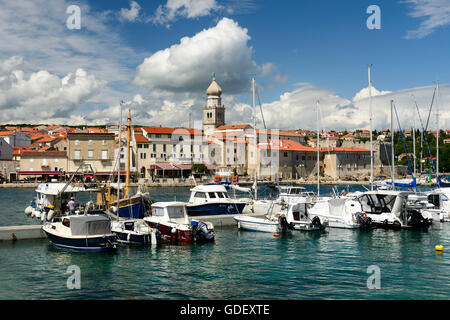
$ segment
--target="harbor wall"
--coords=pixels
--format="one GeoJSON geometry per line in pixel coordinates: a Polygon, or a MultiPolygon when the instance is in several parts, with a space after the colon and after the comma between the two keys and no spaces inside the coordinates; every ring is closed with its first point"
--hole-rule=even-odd
{"type": "Polygon", "coordinates": [[[34,239],[38,239],[45,238],[45,234],[42,230],[42,225],[25,225],[23,226],[12,226],[0,227],[0,240],[10,240],[14,241],[17,240],[34,239]]]}

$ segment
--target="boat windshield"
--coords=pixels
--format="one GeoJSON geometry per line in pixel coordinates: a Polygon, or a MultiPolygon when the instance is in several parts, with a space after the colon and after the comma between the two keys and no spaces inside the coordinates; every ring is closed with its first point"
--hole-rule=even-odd
{"type": "Polygon", "coordinates": [[[179,218],[183,218],[184,217],[184,213],[183,206],[174,206],[170,207],[167,207],[169,216],[169,218],[175,219],[179,218]]]}
{"type": "Polygon", "coordinates": [[[360,197],[359,200],[362,206],[362,208],[366,213],[379,214],[386,212],[391,212],[395,202],[396,196],[392,195],[372,194],[367,194],[360,197]]]}
{"type": "Polygon", "coordinates": [[[153,207],[152,212],[152,216],[164,217],[162,216],[164,216],[164,208],[157,207],[153,207]]]}
{"type": "Polygon", "coordinates": [[[300,194],[306,189],[302,188],[291,188],[291,189],[289,193],[290,194],[300,194]]]}

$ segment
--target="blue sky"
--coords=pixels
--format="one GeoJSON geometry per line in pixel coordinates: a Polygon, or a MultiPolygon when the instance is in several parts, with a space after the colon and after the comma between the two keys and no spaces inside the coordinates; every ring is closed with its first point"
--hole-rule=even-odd
{"type": "Polygon", "coordinates": [[[373,100],[374,108],[383,110],[383,114],[375,119],[376,126],[387,127],[388,101],[393,98],[405,112],[405,123],[412,116],[410,96],[414,94],[424,112],[428,106],[435,81],[441,82],[441,123],[447,125],[446,98],[450,96],[449,79],[450,0],[364,1],[357,0],[337,1],[328,0],[308,1],[167,0],[161,1],[74,1],[57,0],[30,3],[26,1],[11,2],[0,0],[3,9],[0,15],[0,29],[5,40],[0,46],[0,102],[0,108],[5,109],[2,122],[52,121],[72,124],[84,121],[94,124],[112,123],[117,120],[119,99],[124,99],[143,124],[184,125],[187,109],[200,119],[205,97],[204,92],[214,71],[222,87],[228,122],[250,122],[250,109],[244,106],[251,103],[249,85],[251,76],[256,76],[267,122],[274,128],[296,128],[315,127],[309,123],[316,117],[311,111],[317,99],[321,100],[322,126],[337,129],[367,126],[367,97],[362,90],[367,86],[367,64],[373,64],[372,81],[379,95],[373,100]],[[64,25],[67,18],[66,7],[76,3],[81,9],[81,30],[68,30],[64,25]],[[369,16],[365,11],[372,4],[381,8],[381,30],[369,30],[365,24],[369,16]],[[213,37],[212,45],[221,49],[211,48],[205,37],[213,37]],[[359,102],[353,98],[360,92],[359,102]]]}

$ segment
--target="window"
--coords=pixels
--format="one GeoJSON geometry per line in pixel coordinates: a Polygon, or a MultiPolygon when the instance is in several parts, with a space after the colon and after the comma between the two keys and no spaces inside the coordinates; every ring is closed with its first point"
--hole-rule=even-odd
{"type": "Polygon", "coordinates": [[[137,148],[142,148],[143,145],[139,143],[137,144],[137,148]]]}
{"type": "Polygon", "coordinates": [[[34,161],[33,157],[32,159],[31,157],[29,161],[31,162],[29,163],[31,163],[35,162],[34,161]]]}
{"type": "Polygon", "coordinates": [[[140,153],[140,159],[146,159],[146,153],[140,153]]]}
{"type": "Polygon", "coordinates": [[[57,159],[54,159],[54,162],[57,163],[59,162],[59,159],[55,158],[57,159]]]}
{"type": "Polygon", "coordinates": [[[157,138],[161,138],[161,134],[156,134],[155,137],[157,138]]]}
{"type": "Polygon", "coordinates": [[[79,160],[81,158],[80,155],[80,150],[75,150],[74,153],[74,159],[79,160]]]}
{"type": "Polygon", "coordinates": [[[163,152],[166,152],[166,144],[163,144],[163,152]]]}
{"type": "Polygon", "coordinates": [[[288,157],[288,152],[284,152],[284,157],[288,157]]]}
{"type": "Polygon", "coordinates": [[[222,192],[218,192],[218,194],[217,192],[218,198],[224,198],[224,196],[222,192]]]}
{"type": "Polygon", "coordinates": [[[93,140],[89,139],[91,140],[88,140],[88,145],[93,145],[93,140]]]}
{"type": "Polygon", "coordinates": [[[102,145],[105,146],[106,144],[106,140],[102,140],[102,145]]]}
{"type": "Polygon", "coordinates": [[[214,192],[208,192],[208,193],[209,198],[213,199],[211,198],[216,198],[216,196],[214,192]]]}
{"type": "Polygon", "coordinates": [[[77,146],[79,145],[79,140],[77,140],[79,139],[75,140],[74,144],[77,146]]]}
{"type": "Polygon", "coordinates": [[[46,157],[45,159],[44,157],[42,160],[42,165],[44,165],[44,166],[48,164],[47,161],[46,157]]]}
{"type": "Polygon", "coordinates": [[[153,144],[153,152],[156,152],[156,144],[153,144]]]}
{"type": "Polygon", "coordinates": [[[102,150],[102,159],[108,159],[108,151],[106,150],[102,150]]]}
{"type": "Polygon", "coordinates": [[[88,158],[93,158],[93,154],[95,152],[92,150],[88,150],[88,158]]]}
{"type": "Polygon", "coordinates": [[[168,213],[169,214],[169,218],[175,219],[179,218],[183,218],[184,216],[184,211],[182,206],[175,206],[173,207],[167,207],[168,213]]]}
{"type": "Polygon", "coordinates": [[[206,198],[206,194],[203,192],[196,192],[194,195],[194,197],[199,198],[206,198]]]}
{"type": "Polygon", "coordinates": [[[152,216],[154,216],[163,217],[164,215],[164,208],[154,207],[152,211],[152,216]]]}

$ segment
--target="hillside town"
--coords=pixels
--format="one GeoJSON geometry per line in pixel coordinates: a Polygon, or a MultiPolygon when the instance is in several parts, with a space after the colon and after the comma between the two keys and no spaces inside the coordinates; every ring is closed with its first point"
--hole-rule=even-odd
{"type": "MultiPolygon", "coordinates": [[[[225,124],[225,108],[221,103],[222,90],[214,77],[206,92],[207,100],[203,112],[203,124],[198,128],[166,127],[156,124],[152,126],[141,126],[137,123],[133,123],[131,139],[131,174],[133,181],[143,183],[184,181],[194,174],[198,177],[207,177],[219,172],[231,172],[244,181],[255,175],[255,165],[257,178],[266,181],[293,180],[304,182],[316,181],[318,168],[323,181],[367,181],[370,174],[370,130],[340,131],[320,131],[319,143],[317,143],[317,132],[302,129],[282,130],[271,129],[263,130],[249,123],[225,124]],[[255,147],[255,132],[257,139],[255,147]]],[[[120,176],[125,175],[127,127],[123,125],[120,131],[119,126],[91,126],[77,127],[62,125],[2,125],[0,129],[0,176],[3,182],[64,180],[75,173],[81,164],[88,164],[98,179],[105,181],[117,174],[118,170],[115,159],[120,152],[120,176]]],[[[391,143],[391,131],[384,130],[373,134],[373,152],[374,176],[390,175],[391,143]]],[[[397,175],[408,175],[406,166],[396,166],[397,175]]],[[[409,138],[413,132],[405,130],[402,135],[409,138]]],[[[407,157],[404,153],[396,155],[397,160],[407,157]]],[[[443,130],[445,136],[450,130],[443,130]]],[[[450,143],[448,137],[443,143],[450,143]]],[[[430,131],[435,137],[437,132],[430,131]]],[[[407,153],[411,158],[415,154],[407,153]]]]}

